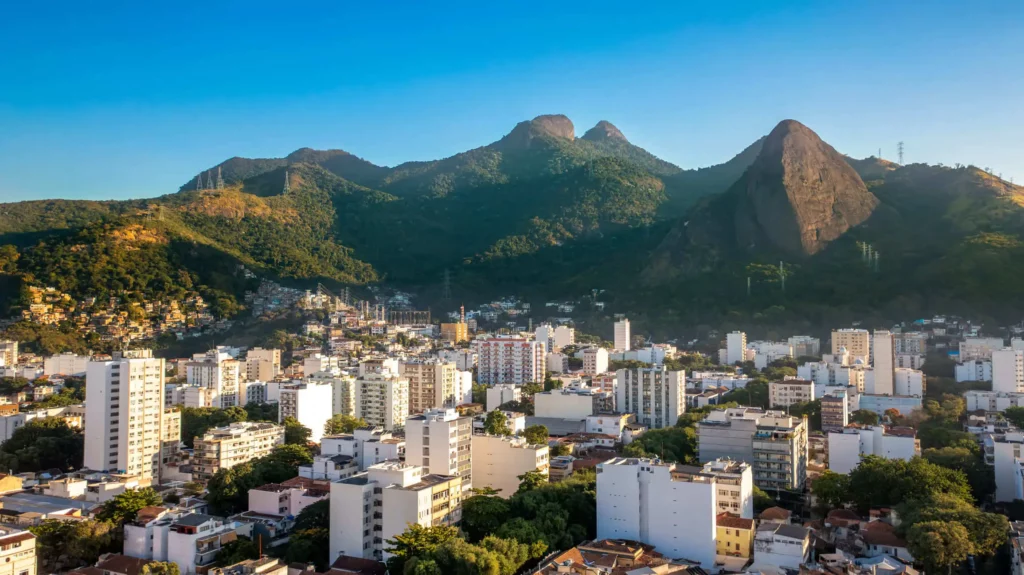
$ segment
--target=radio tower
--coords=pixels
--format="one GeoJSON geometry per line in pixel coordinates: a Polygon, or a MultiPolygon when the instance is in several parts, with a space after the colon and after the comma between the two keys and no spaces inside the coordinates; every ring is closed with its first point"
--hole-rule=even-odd
{"type": "Polygon", "coordinates": [[[218,167],[216,183],[216,189],[220,190],[224,188],[224,181],[222,177],[221,168],[219,165],[218,167]]]}
{"type": "Polygon", "coordinates": [[[903,165],[904,161],[904,141],[899,141],[897,147],[898,157],[898,161],[899,165],[903,165]]]}

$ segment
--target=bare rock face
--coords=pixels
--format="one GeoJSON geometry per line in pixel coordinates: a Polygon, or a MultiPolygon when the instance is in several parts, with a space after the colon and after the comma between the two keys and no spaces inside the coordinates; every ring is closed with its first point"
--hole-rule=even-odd
{"type": "Polygon", "coordinates": [[[521,122],[515,126],[511,132],[494,144],[503,148],[529,148],[538,137],[546,137],[571,141],[575,138],[574,125],[568,117],[560,115],[541,115],[529,121],[521,122]]]}
{"type": "Polygon", "coordinates": [[[581,139],[592,141],[617,140],[624,142],[629,142],[618,128],[609,122],[603,120],[598,122],[595,126],[586,132],[581,139]]]}
{"type": "Polygon", "coordinates": [[[878,204],[878,200],[867,188],[857,173],[839,153],[804,125],[793,120],[784,120],[768,135],[756,160],[729,192],[736,195],[735,229],[737,245],[742,248],[757,248],[765,243],[795,255],[809,255],[817,253],[848,230],[866,220],[878,204]]]}

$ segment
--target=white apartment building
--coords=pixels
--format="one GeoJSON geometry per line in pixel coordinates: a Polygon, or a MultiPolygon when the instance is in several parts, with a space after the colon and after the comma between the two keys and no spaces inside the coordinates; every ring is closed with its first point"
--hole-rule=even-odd
{"type": "Polygon", "coordinates": [[[407,360],[399,363],[399,375],[409,381],[409,412],[413,414],[420,413],[437,408],[443,408],[454,407],[460,403],[460,387],[461,381],[456,364],[435,358],[427,359],[407,360]]]}
{"type": "Polygon", "coordinates": [[[637,541],[653,546],[665,556],[696,561],[706,568],[711,568],[714,564],[716,550],[716,516],[718,512],[717,479],[714,474],[707,474],[699,467],[663,463],[653,459],[615,458],[597,465],[597,539],[604,539],[637,541]]]}
{"type": "Polygon", "coordinates": [[[542,418],[574,419],[581,420],[599,412],[603,395],[587,389],[577,390],[571,390],[562,388],[535,394],[534,401],[535,417],[542,418]]]}
{"type": "Polygon", "coordinates": [[[564,373],[569,371],[568,356],[559,352],[552,352],[547,354],[546,355],[546,368],[548,372],[555,373],[564,373]]]}
{"type": "Polygon", "coordinates": [[[719,459],[703,464],[702,473],[716,477],[717,491],[716,499],[719,513],[727,513],[748,519],[754,519],[753,475],[752,468],[748,463],[723,459],[719,459]]]}
{"type": "Polygon", "coordinates": [[[620,441],[626,442],[625,431],[634,418],[632,415],[615,413],[602,413],[589,416],[586,418],[585,427],[585,432],[615,436],[620,441]]]}
{"type": "Polygon", "coordinates": [[[831,331],[831,352],[834,357],[840,355],[842,350],[846,350],[852,358],[861,358],[866,361],[870,356],[871,346],[871,337],[869,332],[864,329],[841,329],[831,331]]]}
{"type": "Polygon", "coordinates": [[[77,414],[84,411],[84,405],[39,409],[31,411],[21,411],[7,415],[0,415],[0,444],[7,441],[16,430],[33,420],[54,417],[63,418],[72,427],[81,427],[81,416],[77,414]],[[78,425],[74,424],[77,419],[78,425]]]}
{"type": "Polygon", "coordinates": [[[924,364],[926,359],[924,355],[917,354],[897,353],[895,357],[895,364],[897,368],[903,368],[920,369],[924,364]]]}
{"type": "Polygon", "coordinates": [[[319,443],[324,434],[325,423],[332,418],[333,396],[333,389],[329,383],[306,382],[282,384],[279,389],[279,423],[283,422],[287,417],[293,417],[302,425],[311,430],[310,441],[319,443]]]}
{"type": "Polygon", "coordinates": [[[497,409],[502,405],[508,402],[513,401],[519,402],[522,398],[522,391],[520,386],[512,384],[498,384],[487,388],[486,393],[486,403],[485,408],[488,412],[497,409]]]}
{"type": "Polygon", "coordinates": [[[996,484],[995,502],[1008,502],[1020,498],[1017,488],[1018,478],[1021,468],[1021,448],[1024,443],[1024,432],[1018,431],[993,436],[993,444],[994,468],[996,484]]]}
{"type": "Polygon", "coordinates": [[[306,507],[328,498],[330,492],[324,487],[306,487],[301,485],[265,484],[248,491],[248,512],[270,515],[297,517],[306,507]]]}
{"type": "Polygon", "coordinates": [[[472,417],[463,417],[454,409],[432,409],[421,414],[409,417],[405,423],[405,435],[406,439],[405,462],[410,465],[422,467],[428,473],[438,475],[457,476],[461,478],[463,490],[468,490],[474,486],[471,476],[471,453],[472,417]]]}
{"type": "Polygon", "coordinates": [[[326,355],[319,353],[314,353],[303,358],[303,376],[309,376],[316,373],[327,372],[337,372],[346,363],[341,357],[332,355],[326,355]]]}
{"type": "Polygon", "coordinates": [[[793,353],[795,357],[821,357],[821,349],[820,340],[814,337],[801,335],[788,338],[787,342],[793,349],[793,353]]]}
{"type": "Polygon", "coordinates": [[[776,360],[794,356],[793,348],[788,342],[754,341],[746,344],[745,357],[749,360],[751,355],[756,369],[765,369],[768,365],[776,360]]]}
{"type": "Polygon", "coordinates": [[[968,362],[976,360],[992,360],[992,352],[1003,349],[1005,345],[1003,338],[968,337],[959,343],[959,362],[968,362]]]}
{"type": "Polygon", "coordinates": [[[57,375],[67,375],[78,376],[86,373],[88,363],[92,358],[89,356],[82,356],[71,353],[65,353],[48,357],[44,361],[44,375],[48,376],[57,375]]]}
{"type": "Polygon", "coordinates": [[[798,403],[814,401],[815,397],[815,385],[813,381],[797,379],[788,379],[783,381],[769,382],[768,386],[769,390],[769,404],[773,407],[780,407],[784,408],[798,403]]]}
{"type": "Polygon", "coordinates": [[[575,345],[575,330],[571,327],[563,325],[560,325],[554,328],[552,351],[559,351],[565,347],[575,345]]]}
{"type": "Polygon", "coordinates": [[[202,437],[196,437],[194,442],[193,471],[194,478],[203,481],[210,479],[218,471],[270,454],[275,447],[284,443],[285,427],[266,422],[235,422],[227,426],[210,429],[202,437]]]}
{"type": "Polygon", "coordinates": [[[546,370],[546,350],[544,345],[536,341],[513,337],[492,337],[472,340],[471,346],[478,356],[477,382],[487,385],[492,385],[504,383],[521,384],[543,381],[546,370]]]}
{"type": "Polygon", "coordinates": [[[894,380],[895,358],[893,334],[885,330],[876,330],[872,337],[872,366],[874,374],[874,391],[869,392],[880,395],[890,395],[894,393],[894,380]]]}
{"type": "Polygon", "coordinates": [[[992,364],[991,360],[974,360],[961,363],[955,366],[955,378],[958,383],[970,381],[992,381],[992,364]]]}
{"type": "Polygon", "coordinates": [[[240,394],[241,371],[239,362],[226,353],[215,350],[211,350],[205,354],[195,354],[194,360],[186,363],[186,381],[188,385],[207,388],[211,390],[211,407],[222,409],[234,406],[242,406],[245,399],[244,395],[240,394]]]}
{"type": "Polygon", "coordinates": [[[386,541],[405,531],[410,523],[428,527],[442,525],[457,525],[461,518],[462,487],[461,478],[428,474],[422,468],[395,461],[372,465],[366,472],[331,483],[330,498],[330,528],[329,561],[332,562],[342,555],[368,559],[385,560],[389,557],[384,551],[386,541]]]}
{"type": "Polygon", "coordinates": [[[882,426],[859,427],[852,426],[828,433],[828,465],[830,470],[838,473],[847,474],[857,467],[864,456],[873,455],[888,459],[901,459],[907,461],[921,454],[920,443],[916,436],[916,432],[911,428],[893,428],[882,426]]]}
{"type": "Polygon", "coordinates": [[[281,349],[266,349],[257,347],[249,350],[246,355],[245,366],[246,379],[250,381],[259,381],[266,382],[271,381],[281,374],[281,349]]]}
{"type": "Polygon", "coordinates": [[[923,356],[927,354],[927,342],[929,338],[929,334],[925,332],[906,332],[902,333],[894,334],[895,354],[907,354],[923,356]]]}
{"type": "Polygon", "coordinates": [[[346,434],[323,437],[321,441],[321,454],[326,456],[341,455],[352,457],[358,466],[358,471],[366,471],[370,466],[390,460],[398,460],[404,458],[406,441],[402,438],[395,437],[393,433],[385,430],[381,427],[367,427],[354,430],[353,434],[346,434]]]}
{"type": "Polygon", "coordinates": [[[617,370],[616,374],[617,378],[615,404],[617,410],[622,413],[635,415],[637,423],[652,429],[674,426],[681,415],[685,412],[686,402],[686,384],[685,371],[670,371],[662,365],[658,367],[617,370]]]}
{"type": "Polygon", "coordinates": [[[227,521],[220,517],[191,513],[178,513],[168,510],[153,518],[146,517],[145,522],[133,521],[124,526],[124,555],[153,561],[172,562],[178,565],[182,575],[194,575],[199,571],[205,572],[214,562],[224,542],[232,540],[238,535],[252,536],[252,524],[227,521]]]}
{"type": "Polygon", "coordinates": [[[409,380],[386,370],[384,373],[365,372],[356,379],[355,391],[356,415],[366,421],[369,425],[382,427],[389,431],[402,426],[409,415],[409,380]]]}
{"type": "Polygon", "coordinates": [[[180,413],[164,410],[164,359],[153,358],[150,349],[116,353],[111,361],[93,361],[88,364],[86,375],[86,413],[84,467],[98,471],[108,471],[135,475],[144,480],[157,481],[163,464],[176,452],[180,439],[180,413]]]}
{"type": "Polygon", "coordinates": [[[17,365],[18,361],[18,342],[5,340],[6,341],[0,341],[0,367],[11,367],[17,365]]]}
{"type": "Polygon", "coordinates": [[[991,351],[992,371],[992,391],[1008,393],[1024,392],[1024,351],[1010,348],[1005,348],[991,351]]]}
{"type": "Polygon", "coordinates": [[[457,368],[461,371],[470,371],[477,366],[478,356],[473,350],[455,349],[453,350],[442,350],[438,352],[438,357],[442,360],[455,363],[457,368]]]}
{"type": "Polygon", "coordinates": [[[1017,407],[1024,407],[1024,393],[1011,393],[988,391],[971,390],[964,393],[964,397],[966,402],[966,409],[968,412],[980,410],[996,412],[1002,412],[1007,408],[1012,406],[1017,407]]]}
{"type": "Polygon", "coordinates": [[[1,526],[0,531],[0,566],[0,575],[37,575],[36,536],[27,530],[22,530],[13,526],[1,526]]]}
{"type": "Polygon", "coordinates": [[[554,327],[546,322],[537,326],[534,332],[534,339],[540,344],[544,346],[546,352],[550,353],[550,352],[554,351],[554,327]]]}
{"type": "Polygon", "coordinates": [[[726,335],[726,355],[725,360],[727,365],[735,365],[746,360],[747,338],[745,332],[735,331],[726,335]]]}
{"type": "Polygon", "coordinates": [[[614,323],[614,333],[613,337],[614,349],[618,351],[629,351],[631,348],[631,336],[630,323],[628,319],[624,318],[614,323]]]}
{"type": "Polygon", "coordinates": [[[258,404],[267,403],[268,389],[268,384],[264,381],[245,381],[240,384],[244,391],[242,393],[245,398],[245,404],[258,404]]]}
{"type": "Polygon", "coordinates": [[[583,349],[583,371],[585,375],[592,376],[607,372],[609,364],[609,355],[606,349],[598,347],[583,349]]]}
{"type": "Polygon", "coordinates": [[[473,486],[479,488],[491,488],[498,491],[498,496],[507,499],[517,491],[520,483],[519,476],[532,471],[537,471],[547,476],[549,472],[549,447],[545,445],[530,445],[523,437],[508,437],[477,434],[472,436],[472,468],[473,486]]]}
{"type": "Polygon", "coordinates": [[[897,367],[894,371],[894,395],[923,397],[925,390],[925,380],[923,372],[915,369],[897,367]]]}
{"type": "Polygon", "coordinates": [[[752,464],[755,484],[764,489],[797,489],[805,483],[808,455],[807,420],[788,416],[784,412],[745,407],[739,407],[710,412],[697,426],[700,462],[726,458],[752,464]]]}

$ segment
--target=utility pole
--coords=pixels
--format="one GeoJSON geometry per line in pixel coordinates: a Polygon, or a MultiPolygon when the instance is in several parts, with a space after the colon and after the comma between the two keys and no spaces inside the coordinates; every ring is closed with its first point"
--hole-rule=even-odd
{"type": "Polygon", "coordinates": [[[898,154],[898,163],[903,166],[904,160],[904,141],[899,141],[897,146],[898,154]]]}

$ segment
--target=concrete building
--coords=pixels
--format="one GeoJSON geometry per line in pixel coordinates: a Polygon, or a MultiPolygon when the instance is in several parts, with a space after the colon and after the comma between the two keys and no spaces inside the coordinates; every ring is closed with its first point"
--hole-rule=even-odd
{"type": "Polygon", "coordinates": [[[533,416],[543,418],[584,419],[601,411],[604,401],[604,394],[594,392],[590,389],[570,390],[562,388],[535,394],[533,398],[535,412],[533,416]]]}
{"type": "Polygon", "coordinates": [[[425,472],[436,475],[457,476],[461,478],[463,489],[468,490],[474,486],[471,475],[471,455],[472,417],[460,416],[456,410],[450,409],[434,409],[409,417],[405,423],[405,435],[406,439],[405,460],[407,464],[424,468],[425,472]]]}
{"type": "Polygon", "coordinates": [[[478,356],[477,379],[480,384],[491,385],[507,383],[522,385],[526,383],[543,381],[546,370],[546,350],[544,344],[522,338],[508,337],[493,337],[473,340],[471,346],[478,356]]]}
{"type": "Polygon", "coordinates": [[[742,362],[746,360],[747,339],[745,332],[735,331],[726,335],[726,364],[731,365],[742,362]]]}
{"type": "Polygon", "coordinates": [[[37,575],[36,536],[29,531],[19,529],[12,526],[0,526],[0,575],[37,575]]]}
{"type": "Polygon", "coordinates": [[[874,389],[873,393],[881,395],[894,394],[894,381],[895,359],[893,336],[891,332],[884,330],[876,330],[873,334],[871,351],[872,355],[871,362],[874,375],[874,389]]]}
{"type": "Polygon", "coordinates": [[[335,371],[329,372],[317,372],[306,375],[305,381],[323,385],[330,385],[332,392],[332,414],[339,414],[356,416],[356,378],[346,373],[335,371]]]}
{"type": "Polygon", "coordinates": [[[485,407],[486,411],[493,411],[508,402],[513,401],[519,402],[522,398],[522,391],[520,386],[512,384],[498,384],[487,388],[486,393],[486,403],[485,407]]]}
{"type": "Polygon", "coordinates": [[[925,362],[926,358],[924,355],[914,354],[909,354],[897,353],[895,357],[896,367],[899,368],[908,368],[917,370],[921,369],[925,362]]]}
{"type": "Polygon", "coordinates": [[[158,481],[162,464],[169,462],[180,442],[180,413],[164,410],[164,360],[152,357],[150,350],[115,352],[113,360],[90,362],[87,367],[86,394],[89,398],[86,407],[84,467],[99,471],[114,471],[138,476],[144,480],[158,481]]]}
{"type": "Polygon", "coordinates": [[[788,338],[787,342],[793,349],[793,355],[798,358],[801,357],[821,357],[821,347],[819,339],[809,336],[793,336],[788,338]]]}
{"type": "Polygon", "coordinates": [[[681,415],[685,412],[686,402],[686,384],[685,371],[670,371],[662,366],[649,368],[623,369],[617,371],[615,406],[618,412],[635,415],[637,423],[652,429],[674,426],[681,415]]]}
{"type": "Polygon", "coordinates": [[[124,526],[124,555],[148,560],[177,563],[182,575],[194,575],[212,566],[225,543],[237,539],[237,535],[252,536],[252,525],[229,521],[219,517],[195,513],[179,513],[160,508],[151,508],[153,513],[140,514],[135,520],[124,526]]]}
{"type": "Polygon", "coordinates": [[[78,355],[71,353],[65,353],[48,357],[44,361],[44,376],[62,375],[79,376],[85,374],[91,357],[84,355],[78,355]]]}
{"type": "Polygon", "coordinates": [[[457,349],[453,350],[442,350],[438,351],[438,357],[445,361],[454,362],[460,371],[471,371],[477,366],[478,358],[476,352],[466,349],[457,349]]]}
{"type": "Polygon", "coordinates": [[[774,523],[763,523],[757,527],[754,540],[754,562],[753,567],[759,570],[769,568],[799,570],[801,565],[808,561],[810,553],[810,532],[802,526],[774,523]]]}
{"type": "Polygon", "coordinates": [[[598,347],[583,349],[583,371],[585,375],[592,376],[607,372],[609,365],[609,359],[607,349],[598,347]]]}
{"type": "Polygon", "coordinates": [[[314,353],[303,358],[303,375],[308,377],[313,374],[320,373],[335,373],[339,371],[343,365],[347,364],[346,360],[339,356],[333,355],[327,355],[319,353],[314,353]]]}
{"type": "Polygon", "coordinates": [[[785,408],[798,403],[809,402],[815,400],[815,387],[814,382],[800,379],[788,379],[783,381],[769,382],[768,386],[769,390],[769,404],[774,408],[780,407],[785,408]]]}
{"type": "Polygon", "coordinates": [[[655,547],[666,556],[696,561],[706,568],[713,568],[716,552],[716,516],[718,512],[717,493],[717,478],[698,467],[669,464],[650,459],[615,458],[597,465],[597,538],[604,539],[638,541],[655,547]]]}
{"type": "Polygon", "coordinates": [[[392,432],[386,431],[381,427],[366,427],[354,430],[353,434],[347,434],[332,436],[326,436],[321,439],[321,454],[326,456],[343,455],[351,457],[355,460],[359,471],[366,471],[370,466],[390,460],[398,460],[405,457],[405,439],[394,436],[392,432]]]}
{"type": "Polygon", "coordinates": [[[845,394],[840,395],[825,395],[820,399],[821,411],[821,419],[822,431],[826,432],[843,430],[849,423],[849,407],[848,400],[845,394]]]}
{"type": "Polygon", "coordinates": [[[227,426],[210,429],[202,437],[196,437],[194,442],[193,475],[197,480],[205,481],[211,478],[216,472],[269,454],[275,447],[284,443],[285,430],[283,426],[265,422],[236,422],[227,426]]]}
{"type": "Polygon", "coordinates": [[[557,374],[569,372],[568,356],[559,352],[551,352],[546,355],[546,368],[548,372],[557,374]]]}
{"type": "Polygon", "coordinates": [[[266,349],[257,347],[249,350],[246,355],[245,366],[246,379],[249,381],[259,381],[266,382],[271,381],[281,374],[281,349],[266,349]]]}
{"type": "Polygon", "coordinates": [[[429,475],[421,468],[395,461],[374,465],[365,472],[330,484],[330,528],[329,561],[332,562],[342,555],[368,559],[385,560],[389,557],[384,551],[386,541],[405,531],[410,523],[427,527],[445,525],[457,525],[461,519],[462,486],[460,477],[429,475]]]}
{"type": "Polygon", "coordinates": [[[970,390],[964,393],[964,397],[966,402],[966,409],[968,412],[980,410],[995,412],[1001,412],[1010,407],[1024,407],[1024,393],[1008,393],[989,391],[970,390]]]}
{"type": "Polygon", "coordinates": [[[453,363],[435,358],[428,359],[407,360],[399,363],[399,375],[409,381],[409,412],[413,414],[422,413],[433,409],[454,407],[460,403],[459,390],[459,378],[457,366],[453,363]]]}
{"type": "Polygon", "coordinates": [[[921,454],[920,443],[916,436],[916,432],[911,428],[894,428],[883,426],[874,426],[866,427],[850,426],[838,431],[828,432],[828,461],[829,469],[837,473],[847,474],[855,468],[864,456],[874,455],[888,459],[901,459],[907,461],[921,454]]]}
{"type": "Polygon", "coordinates": [[[724,459],[720,459],[705,463],[702,469],[703,473],[716,477],[717,489],[716,499],[719,513],[727,513],[741,517],[750,519],[754,517],[753,494],[753,473],[752,468],[748,463],[724,459]]]}
{"type": "Polygon", "coordinates": [[[377,373],[367,371],[359,376],[356,381],[355,391],[356,415],[366,421],[369,425],[382,427],[386,430],[392,430],[403,425],[409,414],[409,380],[388,371],[377,373]]]}
{"type": "Polygon", "coordinates": [[[534,337],[537,342],[542,345],[547,353],[554,351],[554,327],[546,322],[537,326],[534,331],[534,337]]]}
{"type": "Polygon", "coordinates": [[[881,416],[889,409],[895,409],[905,415],[922,408],[922,398],[919,396],[877,395],[864,393],[857,396],[857,408],[851,411],[862,410],[871,411],[881,416]]]}
{"type": "Polygon", "coordinates": [[[211,390],[211,407],[222,409],[234,406],[240,406],[244,404],[244,396],[240,395],[241,370],[239,361],[232,358],[229,354],[215,350],[211,350],[205,354],[196,354],[194,360],[186,363],[186,381],[190,386],[203,387],[211,390]]]}
{"type": "Polygon", "coordinates": [[[995,350],[991,351],[992,373],[992,392],[1015,393],[1024,392],[1024,351],[1010,348],[995,350]]]}
{"type": "Polygon", "coordinates": [[[895,354],[905,354],[923,356],[927,354],[927,342],[930,336],[929,333],[923,332],[902,332],[894,335],[895,354]]]}
{"type": "Polygon", "coordinates": [[[612,413],[600,413],[586,417],[585,432],[598,434],[611,435],[617,437],[619,442],[627,443],[624,436],[627,429],[635,418],[634,416],[628,414],[612,413]]]}
{"type": "Polygon", "coordinates": [[[709,413],[698,425],[699,461],[709,461],[724,458],[750,463],[753,469],[755,484],[764,489],[798,489],[806,480],[806,470],[808,455],[806,420],[787,416],[784,412],[763,410],[755,408],[739,407],[709,413]]]}
{"type": "Polygon", "coordinates": [[[442,340],[449,343],[456,344],[469,340],[468,325],[464,322],[457,322],[453,323],[442,323],[440,327],[440,336],[442,340]]]}
{"type": "Polygon", "coordinates": [[[613,342],[615,351],[629,351],[631,348],[631,334],[630,323],[628,319],[624,318],[614,323],[613,342]]]}
{"type": "Polygon", "coordinates": [[[923,372],[916,369],[904,368],[897,367],[894,371],[894,395],[915,396],[923,396],[925,392],[925,380],[923,372]]]}
{"type": "Polygon", "coordinates": [[[961,363],[955,366],[955,378],[958,383],[972,381],[992,381],[992,364],[991,360],[974,360],[961,363]]]}
{"type": "Polygon", "coordinates": [[[794,357],[793,347],[787,342],[753,341],[746,344],[745,356],[748,360],[752,354],[755,368],[759,369],[765,369],[768,365],[777,360],[789,357],[794,357]]]}
{"type": "Polygon", "coordinates": [[[508,437],[477,434],[472,436],[472,468],[473,486],[479,488],[491,488],[497,490],[499,496],[507,499],[517,491],[520,483],[519,476],[532,471],[537,471],[547,476],[549,472],[549,447],[545,445],[530,445],[523,437],[508,437]]]}
{"type": "Polygon", "coordinates": [[[0,367],[12,367],[18,364],[18,342],[6,340],[4,341],[0,341],[0,367]]]}
{"type": "Polygon", "coordinates": [[[755,528],[755,520],[748,518],[743,518],[727,513],[720,513],[716,519],[716,555],[747,558],[752,557],[755,528]]]}
{"type": "Polygon", "coordinates": [[[332,418],[333,396],[333,390],[331,384],[310,382],[293,383],[281,385],[279,392],[279,423],[283,423],[286,417],[293,417],[302,425],[311,430],[310,441],[319,443],[324,433],[326,422],[332,418]]]}
{"type": "Polygon", "coordinates": [[[831,352],[833,356],[839,356],[844,348],[848,354],[853,358],[861,358],[867,361],[870,356],[871,346],[871,337],[869,331],[862,329],[841,329],[831,331],[831,352]]]}
{"type": "Polygon", "coordinates": [[[299,484],[266,484],[248,491],[248,511],[260,514],[296,517],[308,506],[328,498],[329,490],[323,487],[309,487],[299,484]]]}
{"type": "Polygon", "coordinates": [[[1024,432],[1018,431],[1007,432],[1007,433],[993,436],[993,444],[994,468],[996,485],[995,502],[1008,502],[1022,498],[1023,494],[1018,492],[1019,479],[1021,472],[1021,448],[1024,443],[1024,432]]]}
{"type": "Polygon", "coordinates": [[[56,417],[64,420],[71,428],[81,428],[83,421],[84,405],[80,405],[24,411],[17,411],[17,405],[10,405],[11,411],[0,416],[0,444],[8,440],[15,431],[29,422],[38,419],[56,417]]]}
{"type": "Polygon", "coordinates": [[[978,360],[992,360],[992,352],[1004,349],[1005,345],[1003,338],[968,337],[959,343],[959,362],[968,362],[978,360]]]}

